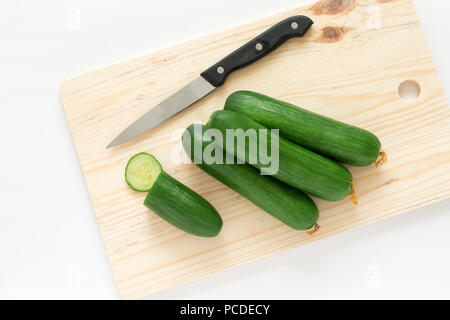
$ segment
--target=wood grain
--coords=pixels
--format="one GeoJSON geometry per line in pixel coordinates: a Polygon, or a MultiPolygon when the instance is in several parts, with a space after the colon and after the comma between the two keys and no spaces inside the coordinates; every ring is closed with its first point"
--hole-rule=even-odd
{"type": "Polygon", "coordinates": [[[376,1],[324,0],[314,5],[293,10],[210,36],[203,37],[168,49],[71,79],[61,85],[60,91],[94,207],[120,293],[125,299],[138,298],[294,247],[372,223],[450,197],[450,116],[447,102],[411,0],[376,1]],[[313,111],[368,129],[379,136],[390,161],[381,168],[352,168],[360,205],[355,208],[349,199],[338,203],[317,202],[321,212],[321,230],[313,236],[289,229],[192,165],[180,163],[182,130],[194,122],[206,122],[212,112],[222,107],[227,96],[233,92],[242,89],[257,91],[307,108],[313,111]],[[307,14],[316,22],[306,38],[292,40],[263,60],[232,75],[225,85],[197,104],[153,131],[125,145],[109,150],[104,149],[123,129],[155,105],[182,87],[215,62],[278,21],[295,14],[307,14]],[[169,173],[204,196],[218,209],[224,220],[224,229],[218,238],[207,240],[187,235],[171,226],[143,206],[144,195],[131,191],[124,182],[124,169],[128,159],[141,150],[155,154],[169,173]],[[422,86],[418,101],[406,101],[400,98],[397,90],[400,83],[411,78],[422,86]]]}

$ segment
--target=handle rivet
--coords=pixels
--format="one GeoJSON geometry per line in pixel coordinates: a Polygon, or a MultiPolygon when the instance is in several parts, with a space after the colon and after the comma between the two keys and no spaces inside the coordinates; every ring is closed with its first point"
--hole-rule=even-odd
{"type": "Polygon", "coordinates": [[[223,74],[225,71],[225,69],[221,66],[219,67],[218,67],[217,71],[219,74],[223,74]]]}
{"type": "Polygon", "coordinates": [[[259,43],[257,43],[255,47],[257,51],[261,51],[263,48],[263,44],[259,43]]]}
{"type": "Polygon", "coordinates": [[[291,28],[295,30],[298,29],[299,26],[297,22],[292,22],[291,24],[291,28]]]}

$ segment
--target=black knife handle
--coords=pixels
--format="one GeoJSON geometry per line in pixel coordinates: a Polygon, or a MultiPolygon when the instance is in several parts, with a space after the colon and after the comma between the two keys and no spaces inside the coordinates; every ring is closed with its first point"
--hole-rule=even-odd
{"type": "Polygon", "coordinates": [[[303,37],[312,25],[313,21],[309,18],[305,16],[293,16],[277,24],[232,53],[200,75],[215,87],[223,85],[226,79],[233,71],[253,63],[257,61],[276,49],[288,40],[295,37],[303,37]]]}

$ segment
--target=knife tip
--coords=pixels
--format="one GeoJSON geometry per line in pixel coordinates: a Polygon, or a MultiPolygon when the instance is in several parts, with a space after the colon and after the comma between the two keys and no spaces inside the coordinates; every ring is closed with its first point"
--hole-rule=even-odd
{"type": "Polygon", "coordinates": [[[117,145],[113,142],[111,142],[106,148],[106,150],[113,148],[113,147],[117,145]]]}

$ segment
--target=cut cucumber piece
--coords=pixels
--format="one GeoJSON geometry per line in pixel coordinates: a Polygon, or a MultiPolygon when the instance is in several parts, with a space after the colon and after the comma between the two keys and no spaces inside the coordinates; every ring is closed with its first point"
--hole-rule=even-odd
{"type": "Polygon", "coordinates": [[[386,160],[386,156],[381,150],[381,143],[375,135],[363,129],[349,125],[297,107],[291,104],[268,97],[258,93],[247,91],[238,91],[229,96],[224,109],[237,112],[248,117],[270,129],[279,129],[281,136],[308,149],[340,162],[351,165],[361,167],[369,166],[375,163],[381,164],[386,160]]]}
{"type": "Polygon", "coordinates": [[[161,166],[154,156],[147,153],[140,153],[132,158],[127,165],[126,174],[126,180],[130,187],[137,191],[144,192],[148,192],[144,205],[153,211],[162,218],[174,226],[190,234],[203,237],[214,237],[218,235],[221,230],[223,223],[221,218],[217,211],[208,201],[192,190],[163,171],[161,166]]]}
{"type": "Polygon", "coordinates": [[[164,172],[162,172],[147,196],[144,203],[148,208],[152,210],[165,220],[174,226],[190,234],[205,237],[216,237],[220,232],[223,225],[223,221],[214,207],[206,200],[198,194],[164,172]]]}
{"type": "MultiPolygon", "coordinates": [[[[249,200],[257,206],[281,221],[290,227],[297,230],[310,230],[317,222],[319,215],[318,209],[312,199],[302,192],[286,185],[270,177],[260,175],[259,171],[251,166],[246,164],[242,165],[234,164],[208,164],[203,162],[196,165],[201,169],[207,173],[249,200]]],[[[196,145],[201,145],[201,151],[202,153],[214,142],[204,134],[206,127],[197,124],[189,127],[183,136],[183,145],[186,152],[193,162],[195,162],[196,155],[194,154],[196,145]]]]}
{"type": "Polygon", "coordinates": [[[140,153],[131,158],[127,166],[125,175],[126,181],[131,188],[136,191],[141,192],[149,192],[162,171],[162,167],[161,166],[154,156],[147,153],[140,153]]]}

